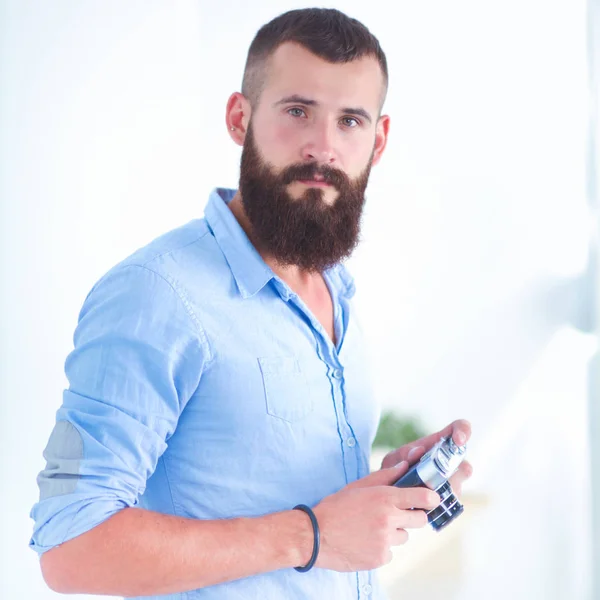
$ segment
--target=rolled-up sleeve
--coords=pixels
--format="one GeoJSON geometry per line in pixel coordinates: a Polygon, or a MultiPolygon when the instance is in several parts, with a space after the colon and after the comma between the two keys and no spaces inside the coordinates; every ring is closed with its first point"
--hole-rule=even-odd
{"type": "Polygon", "coordinates": [[[35,527],[29,545],[40,554],[89,530],[120,510],[135,505],[177,425],[180,414],[199,384],[202,373],[210,359],[210,349],[199,322],[182,291],[173,281],[143,266],[131,265],[119,267],[105,275],[94,287],[84,302],[74,337],[74,348],[65,361],[65,371],[69,384],[63,395],[63,401],[56,415],[56,423],[44,451],[46,466],[37,476],[41,497],[30,512],[35,527]]]}

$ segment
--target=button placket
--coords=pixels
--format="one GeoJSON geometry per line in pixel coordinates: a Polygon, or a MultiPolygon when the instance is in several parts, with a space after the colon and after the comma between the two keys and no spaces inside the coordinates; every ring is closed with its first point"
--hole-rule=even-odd
{"type": "Polygon", "coordinates": [[[373,590],[371,583],[371,577],[370,572],[366,571],[361,573],[358,575],[357,584],[358,596],[359,600],[363,600],[368,599],[370,600],[373,590]]]}

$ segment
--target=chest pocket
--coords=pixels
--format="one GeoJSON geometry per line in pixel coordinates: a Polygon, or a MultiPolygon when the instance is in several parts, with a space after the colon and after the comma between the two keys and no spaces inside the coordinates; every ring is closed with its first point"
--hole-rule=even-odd
{"type": "Polygon", "coordinates": [[[293,423],[304,418],[314,410],[314,402],[307,379],[295,357],[287,356],[258,358],[263,381],[267,413],[274,417],[293,423]]]}

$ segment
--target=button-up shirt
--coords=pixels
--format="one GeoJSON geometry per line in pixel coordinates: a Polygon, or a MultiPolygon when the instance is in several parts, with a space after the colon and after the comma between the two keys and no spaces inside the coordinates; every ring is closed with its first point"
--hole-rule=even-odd
{"type": "MultiPolygon", "coordinates": [[[[338,265],[323,273],[334,305],[335,344],[301,298],[269,268],[249,240],[228,206],[236,190],[217,188],[211,194],[204,215],[154,240],[108,271],[92,288],[82,307],[74,337],[74,348],[64,364],[69,382],[45,451],[46,467],[38,476],[40,499],[30,511],[35,523],[30,544],[39,554],[89,530],[125,507],[138,507],[194,519],[220,519],[257,516],[291,509],[301,503],[312,506],[369,472],[370,451],[381,411],[372,394],[360,328],[350,306],[355,284],[343,265],[338,265]]],[[[385,598],[374,571],[343,573],[316,567],[304,574],[289,568],[159,598],[186,599],[344,599],[385,598]]]]}

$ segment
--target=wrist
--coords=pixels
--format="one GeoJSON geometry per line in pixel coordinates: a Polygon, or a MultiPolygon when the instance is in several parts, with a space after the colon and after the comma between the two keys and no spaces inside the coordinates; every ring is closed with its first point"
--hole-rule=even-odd
{"type": "Polygon", "coordinates": [[[292,510],[285,512],[289,519],[291,535],[290,536],[291,542],[289,545],[289,559],[291,567],[300,567],[306,565],[310,560],[313,552],[314,542],[314,536],[312,524],[309,516],[304,512],[300,510],[292,510]]]}
{"type": "Polygon", "coordinates": [[[309,516],[313,530],[314,541],[313,544],[313,551],[310,560],[306,565],[294,567],[299,572],[307,572],[313,568],[317,560],[320,548],[320,530],[317,518],[312,508],[305,504],[299,504],[293,508],[299,510],[300,510],[309,516]]]}

